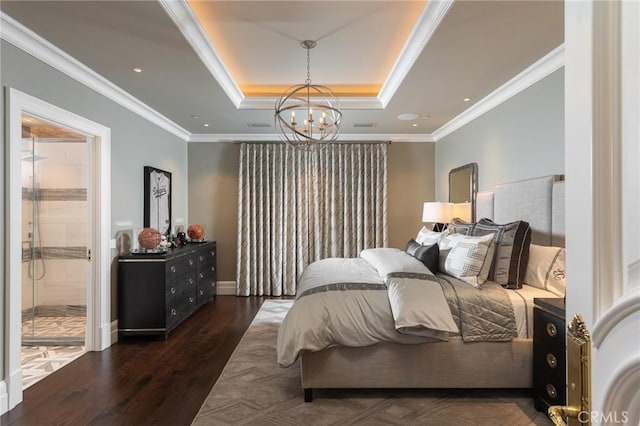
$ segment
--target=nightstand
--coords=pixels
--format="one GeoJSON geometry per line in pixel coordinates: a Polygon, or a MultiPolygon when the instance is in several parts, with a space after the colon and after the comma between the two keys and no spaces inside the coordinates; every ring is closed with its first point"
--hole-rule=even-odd
{"type": "Polygon", "coordinates": [[[533,376],[534,402],[535,408],[546,413],[550,405],[566,405],[566,346],[565,305],[564,298],[534,298],[534,324],[533,347],[533,376]]]}

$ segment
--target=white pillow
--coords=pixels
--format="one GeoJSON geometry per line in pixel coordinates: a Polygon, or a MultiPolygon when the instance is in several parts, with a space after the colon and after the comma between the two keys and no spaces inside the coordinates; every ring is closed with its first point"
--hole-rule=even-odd
{"type": "Polygon", "coordinates": [[[549,246],[543,246],[531,244],[529,251],[529,259],[525,274],[525,283],[532,286],[544,289],[560,297],[564,297],[566,288],[565,257],[565,248],[549,246]]]}
{"type": "Polygon", "coordinates": [[[479,289],[482,284],[486,281],[492,264],[495,246],[494,242],[495,236],[494,232],[483,236],[467,236],[463,234],[453,234],[445,235],[440,242],[439,246],[440,252],[440,271],[466,282],[479,289]]]}
{"type": "Polygon", "coordinates": [[[443,236],[447,234],[447,231],[441,232],[437,232],[428,230],[427,228],[423,226],[418,233],[415,239],[415,241],[422,245],[426,245],[439,244],[443,236]]]}

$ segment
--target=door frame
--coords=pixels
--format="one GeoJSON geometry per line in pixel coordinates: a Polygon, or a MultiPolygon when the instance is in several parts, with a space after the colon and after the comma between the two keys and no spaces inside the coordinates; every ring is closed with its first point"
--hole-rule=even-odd
{"type": "Polygon", "coordinates": [[[640,342],[637,337],[640,323],[640,226],[637,219],[640,214],[640,175],[638,171],[640,130],[640,48],[638,44],[640,17],[640,6],[637,2],[585,0],[565,2],[565,142],[567,274],[567,319],[578,312],[582,314],[592,336],[591,363],[591,412],[589,416],[594,424],[638,424],[640,420],[640,342]]]}
{"type": "Polygon", "coordinates": [[[21,339],[22,273],[21,239],[22,219],[21,202],[21,141],[22,134],[21,117],[24,112],[92,136],[94,145],[90,147],[88,197],[91,226],[88,237],[92,258],[90,273],[90,283],[87,287],[87,316],[86,343],[87,351],[100,351],[110,346],[111,340],[110,228],[110,128],[104,126],[12,88],[8,88],[5,93],[8,118],[5,122],[9,142],[5,149],[5,195],[7,202],[5,213],[5,286],[4,319],[6,325],[4,339],[4,386],[0,386],[6,390],[6,397],[0,396],[0,413],[10,410],[22,401],[21,339]]]}

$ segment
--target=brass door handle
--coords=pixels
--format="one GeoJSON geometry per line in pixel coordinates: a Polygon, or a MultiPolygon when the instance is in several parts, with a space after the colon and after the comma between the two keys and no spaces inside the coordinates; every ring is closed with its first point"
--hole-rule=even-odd
{"type": "Polygon", "coordinates": [[[567,424],[564,420],[565,417],[578,418],[582,408],[573,406],[550,406],[548,410],[548,416],[553,422],[556,426],[566,426],[567,424]]]}

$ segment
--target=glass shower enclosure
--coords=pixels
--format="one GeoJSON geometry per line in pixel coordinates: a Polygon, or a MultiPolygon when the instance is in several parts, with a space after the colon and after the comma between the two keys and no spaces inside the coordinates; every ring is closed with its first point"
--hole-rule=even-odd
{"type": "Polygon", "coordinates": [[[87,259],[88,235],[87,170],[87,138],[68,129],[25,115],[22,124],[22,338],[23,346],[84,346],[86,329],[86,292],[89,270],[87,259]]]}

